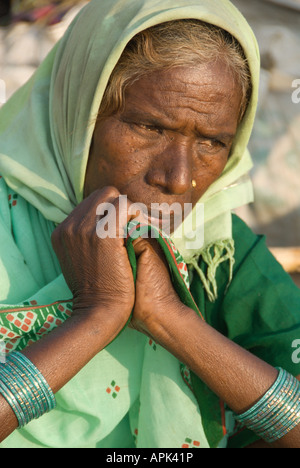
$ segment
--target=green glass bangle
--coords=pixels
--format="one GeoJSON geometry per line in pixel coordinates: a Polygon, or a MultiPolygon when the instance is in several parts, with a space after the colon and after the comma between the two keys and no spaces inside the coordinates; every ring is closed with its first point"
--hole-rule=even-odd
{"type": "Polygon", "coordinates": [[[283,372],[280,368],[279,371],[276,381],[274,383],[261,399],[254,405],[250,409],[243,413],[238,415],[235,415],[235,419],[241,423],[243,423],[256,417],[259,413],[260,407],[263,407],[264,403],[264,401],[270,397],[275,391],[278,386],[280,386],[283,380],[284,374],[283,376],[283,372]]]}
{"type": "Polygon", "coordinates": [[[55,397],[50,387],[41,373],[27,357],[21,353],[17,352],[13,352],[7,356],[6,362],[0,364],[0,392],[14,411],[20,427],[24,426],[34,419],[37,419],[45,413],[52,410],[56,407],[56,402],[55,397]]]}
{"type": "MultiPolygon", "coordinates": [[[[283,382],[277,388],[276,395],[271,397],[268,402],[261,411],[255,418],[251,418],[251,422],[248,426],[250,430],[256,431],[257,427],[258,429],[266,431],[270,428],[275,425],[274,416],[279,412],[284,413],[285,407],[290,404],[290,402],[292,395],[289,393],[296,390],[297,385],[297,381],[288,373],[287,376],[283,382]]],[[[281,419],[281,424],[283,421],[281,419]]]]}
{"type": "Polygon", "coordinates": [[[35,366],[24,354],[15,352],[17,353],[11,353],[11,357],[12,361],[18,364],[23,368],[24,372],[27,372],[27,378],[33,377],[33,385],[37,385],[36,386],[40,393],[40,398],[42,394],[45,396],[47,403],[47,411],[53,410],[56,406],[56,402],[55,397],[48,383],[41,372],[35,366]]]}
{"type": "Polygon", "coordinates": [[[278,368],[279,372],[276,380],[270,389],[266,393],[254,406],[244,413],[240,415],[235,415],[235,419],[249,429],[253,431],[268,443],[272,443],[281,438],[300,423],[300,382],[285,370],[278,368]]]}
{"type": "Polygon", "coordinates": [[[23,412],[19,405],[17,400],[14,395],[11,391],[9,387],[8,388],[2,380],[1,382],[1,372],[0,375],[0,392],[7,402],[11,407],[18,421],[19,427],[23,427],[26,423],[26,420],[23,412]]]}
{"type": "Polygon", "coordinates": [[[12,368],[11,366],[5,366],[2,370],[2,377],[3,381],[11,391],[15,397],[22,412],[25,424],[27,424],[34,416],[31,403],[28,399],[28,389],[26,389],[26,384],[19,385],[19,381],[18,376],[12,368]]]}
{"type": "Polygon", "coordinates": [[[46,412],[47,408],[45,405],[44,411],[40,403],[40,399],[38,389],[32,386],[25,372],[24,372],[11,361],[10,372],[14,373],[15,380],[19,385],[20,391],[25,394],[25,400],[27,400],[28,407],[26,413],[28,416],[29,421],[35,419],[39,417],[46,412]]]}
{"type": "MultiPolygon", "coordinates": [[[[276,425],[276,414],[286,415],[286,409],[293,403],[293,399],[298,386],[296,380],[291,375],[287,374],[287,384],[283,386],[280,390],[281,393],[279,394],[277,399],[275,398],[271,401],[267,403],[270,408],[270,412],[267,418],[264,415],[265,423],[258,421],[261,430],[268,430],[276,425]]],[[[283,416],[277,424],[279,426],[284,424],[284,420],[286,416],[283,416]]],[[[251,429],[255,431],[257,427],[251,423],[251,429]]]]}
{"type": "Polygon", "coordinates": [[[38,418],[47,411],[48,407],[44,394],[41,394],[39,386],[36,381],[32,378],[30,374],[29,369],[25,372],[27,370],[20,367],[14,362],[13,363],[13,357],[11,361],[12,368],[17,375],[17,377],[26,388],[29,393],[32,404],[33,402],[32,408],[35,414],[34,414],[33,418],[38,418]]]}

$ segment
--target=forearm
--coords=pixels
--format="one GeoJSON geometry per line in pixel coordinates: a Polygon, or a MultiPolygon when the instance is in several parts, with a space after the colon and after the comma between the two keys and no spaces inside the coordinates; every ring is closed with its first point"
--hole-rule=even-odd
{"type": "MultiPolygon", "coordinates": [[[[70,380],[102,349],[121,331],[109,322],[101,320],[101,315],[98,310],[98,313],[86,313],[78,314],[70,318],[62,325],[22,352],[27,356],[39,370],[43,375],[54,393],[59,390],[70,380]]],[[[17,419],[5,398],[0,395],[0,442],[8,436],[18,427],[17,419]]]]}
{"type": "MultiPolygon", "coordinates": [[[[278,371],[274,368],[239,346],[219,333],[203,321],[190,309],[183,307],[181,311],[176,314],[176,320],[171,320],[167,323],[161,323],[155,332],[155,339],[192,370],[207,384],[209,388],[223,400],[235,413],[240,414],[252,407],[266,392],[272,385],[277,377],[278,371]]],[[[300,447],[300,430],[296,428],[272,446],[287,447],[300,447]]]]}
{"type": "Polygon", "coordinates": [[[73,316],[62,325],[46,336],[41,340],[27,348],[24,353],[34,364],[44,376],[52,390],[55,394],[61,388],[73,377],[100,351],[114,338],[121,329],[112,330],[107,322],[101,319],[101,312],[94,314],[83,313],[73,316]]]}

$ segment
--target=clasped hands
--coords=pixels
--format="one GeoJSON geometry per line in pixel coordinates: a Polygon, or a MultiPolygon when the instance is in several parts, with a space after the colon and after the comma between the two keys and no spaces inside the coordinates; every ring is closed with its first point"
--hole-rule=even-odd
{"type": "Polygon", "coordinates": [[[167,322],[176,319],[176,314],[181,314],[183,306],[171,282],[168,268],[156,240],[139,238],[133,241],[133,245],[137,260],[137,276],[135,285],[126,247],[126,240],[122,231],[135,216],[128,214],[128,209],[131,203],[128,199],[126,207],[120,203],[120,193],[113,187],[105,187],[104,189],[95,191],[75,208],[71,213],[54,231],[52,235],[52,245],[60,263],[63,275],[73,295],[73,314],[83,314],[96,316],[104,327],[106,333],[111,335],[111,341],[122,330],[131,317],[130,326],[158,341],[161,328],[165,328],[167,322]],[[110,203],[115,208],[109,216],[115,216],[120,222],[115,222],[116,230],[116,236],[99,237],[96,232],[96,224],[99,219],[96,215],[98,205],[110,203]]]}

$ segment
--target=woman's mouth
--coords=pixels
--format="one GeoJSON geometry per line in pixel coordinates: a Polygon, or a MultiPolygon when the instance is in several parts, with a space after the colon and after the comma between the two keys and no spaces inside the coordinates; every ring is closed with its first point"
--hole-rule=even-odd
{"type": "Polygon", "coordinates": [[[154,208],[152,207],[147,213],[143,213],[146,221],[148,223],[162,231],[168,235],[169,235],[182,223],[183,219],[183,215],[181,207],[175,210],[168,206],[169,207],[164,207],[160,209],[154,208]]]}
{"type": "Polygon", "coordinates": [[[152,203],[150,207],[142,203],[138,203],[134,204],[134,209],[136,212],[135,220],[145,224],[149,224],[158,229],[169,235],[176,229],[181,225],[184,219],[189,213],[192,208],[192,204],[186,204],[185,203],[183,207],[180,203],[175,203],[169,204],[165,202],[163,203],[152,203]]]}

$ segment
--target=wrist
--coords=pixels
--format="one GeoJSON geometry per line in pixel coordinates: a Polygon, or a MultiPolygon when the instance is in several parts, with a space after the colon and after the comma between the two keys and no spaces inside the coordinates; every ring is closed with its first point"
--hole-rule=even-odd
{"type": "Polygon", "coordinates": [[[73,315],[87,315],[91,317],[98,317],[101,322],[105,317],[109,317],[116,316],[117,311],[120,318],[124,317],[127,321],[131,313],[134,305],[134,302],[130,300],[126,300],[122,301],[119,297],[116,301],[116,298],[102,297],[94,293],[88,294],[80,294],[74,295],[73,300],[73,315]]]}
{"type": "Polygon", "coordinates": [[[185,333],[186,325],[189,320],[198,318],[196,312],[183,304],[181,301],[172,301],[161,306],[161,310],[154,316],[149,314],[149,318],[146,322],[146,326],[149,333],[154,340],[162,346],[166,348],[172,353],[176,350],[179,337],[185,333]]]}
{"type": "Polygon", "coordinates": [[[112,303],[108,302],[99,304],[82,302],[81,303],[77,302],[74,306],[72,315],[73,319],[79,323],[86,323],[88,326],[92,335],[101,337],[101,343],[103,338],[105,341],[105,346],[115,338],[122,330],[126,325],[130,317],[132,310],[128,305],[112,303]]]}

